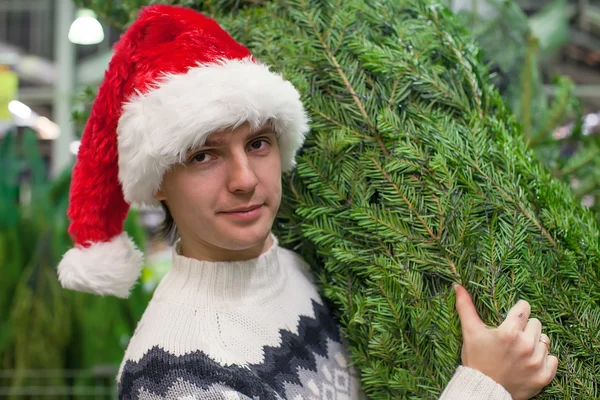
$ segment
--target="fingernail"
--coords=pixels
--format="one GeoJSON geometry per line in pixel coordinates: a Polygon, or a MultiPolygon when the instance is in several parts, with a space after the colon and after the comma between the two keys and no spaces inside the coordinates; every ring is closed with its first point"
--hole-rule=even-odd
{"type": "Polygon", "coordinates": [[[455,282],[455,283],[452,284],[453,290],[456,291],[459,285],[459,284],[455,282]]]}

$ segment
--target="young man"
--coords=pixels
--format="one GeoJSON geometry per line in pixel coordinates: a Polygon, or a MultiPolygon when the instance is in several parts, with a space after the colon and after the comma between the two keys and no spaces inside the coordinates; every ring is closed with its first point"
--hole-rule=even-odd
{"type": "MultiPolygon", "coordinates": [[[[83,136],[71,187],[70,232],[78,245],[66,253],[57,271],[64,288],[126,297],[139,275],[142,256],[121,229],[130,204],[164,205],[177,228],[179,239],[175,244],[172,268],[160,283],[131,340],[119,372],[119,397],[125,399],[356,399],[362,397],[357,376],[348,363],[347,351],[336,323],[321,297],[302,258],[280,247],[270,231],[281,201],[281,173],[294,167],[294,157],[310,128],[298,93],[292,85],[253,58],[248,50],[230,37],[213,21],[190,9],[168,6],[147,7],[118,43],[83,136]]],[[[556,359],[548,356],[548,341],[538,320],[530,319],[528,303],[518,302],[499,329],[488,329],[480,320],[466,291],[457,286],[457,306],[464,330],[463,363],[441,397],[445,399],[522,399],[531,397],[551,380],[556,370],[556,359]]]]}

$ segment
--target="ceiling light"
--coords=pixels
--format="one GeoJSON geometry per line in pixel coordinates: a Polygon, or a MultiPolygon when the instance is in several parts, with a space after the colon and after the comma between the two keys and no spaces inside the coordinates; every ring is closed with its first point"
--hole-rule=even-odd
{"type": "Polygon", "coordinates": [[[77,11],[75,20],[69,29],[68,38],[72,43],[86,45],[98,44],[104,40],[104,34],[102,26],[96,18],[95,12],[87,9],[83,9],[78,11],[77,11]]]}

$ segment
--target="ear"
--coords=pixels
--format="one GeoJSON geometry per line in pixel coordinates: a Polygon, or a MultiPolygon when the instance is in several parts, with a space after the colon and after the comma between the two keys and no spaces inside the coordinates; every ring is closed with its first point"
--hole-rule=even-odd
{"type": "Polygon", "coordinates": [[[166,199],[166,197],[161,189],[160,189],[152,196],[158,201],[165,201],[166,199]]]}

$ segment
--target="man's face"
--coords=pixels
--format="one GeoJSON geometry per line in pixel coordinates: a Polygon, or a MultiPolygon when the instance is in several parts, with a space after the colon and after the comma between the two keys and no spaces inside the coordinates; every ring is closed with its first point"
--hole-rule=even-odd
{"type": "Polygon", "coordinates": [[[275,133],[269,123],[254,131],[247,123],[233,130],[214,134],[207,138],[205,145],[187,152],[186,163],[176,165],[164,175],[161,189],[154,197],[166,201],[181,236],[183,245],[201,247],[209,259],[228,257],[226,253],[262,247],[269,235],[281,201],[281,161],[275,133]]]}

